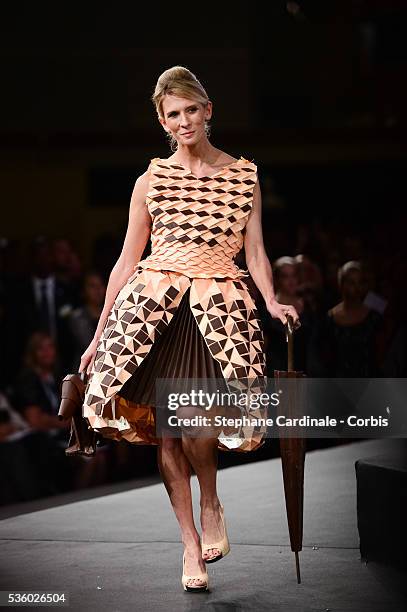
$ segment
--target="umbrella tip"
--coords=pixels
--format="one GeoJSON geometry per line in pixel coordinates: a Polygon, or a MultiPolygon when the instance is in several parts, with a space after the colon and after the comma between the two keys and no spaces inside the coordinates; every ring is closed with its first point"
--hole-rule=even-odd
{"type": "Polygon", "coordinates": [[[295,551],[296,570],[297,578],[297,583],[300,584],[301,582],[300,571],[299,560],[298,551],[295,551]]]}

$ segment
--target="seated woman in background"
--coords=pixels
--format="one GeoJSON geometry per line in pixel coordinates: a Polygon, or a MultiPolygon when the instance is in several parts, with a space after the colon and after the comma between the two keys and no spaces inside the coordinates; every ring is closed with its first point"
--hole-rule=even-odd
{"type": "Polygon", "coordinates": [[[315,330],[312,341],[315,353],[318,354],[318,364],[311,375],[342,378],[374,377],[379,375],[377,339],[382,320],[382,315],[366,306],[364,301],[367,291],[367,284],[361,263],[357,261],[348,261],[338,271],[338,284],[342,300],[325,314],[315,330]]]}
{"type": "Polygon", "coordinates": [[[59,374],[56,370],[57,354],[54,340],[46,332],[34,332],[29,338],[24,355],[23,366],[16,380],[14,403],[24,419],[31,427],[40,430],[47,431],[58,438],[67,439],[66,429],[70,426],[68,421],[60,421],[57,415],[59,409],[60,399],[59,390],[56,382],[59,374]]]}
{"type": "Polygon", "coordinates": [[[60,390],[56,382],[60,377],[56,367],[57,355],[55,344],[51,336],[43,332],[35,332],[29,338],[24,357],[24,365],[17,379],[13,401],[20,414],[30,427],[38,433],[46,434],[47,441],[42,436],[33,452],[38,459],[41,452],[48,467],[47,479],[55,481],[60,490],[76,489],[105,482],[106,478],[106,453],[103,448],[98,448],[95,456],[91,458],[85,458],[80,456],[67,458],[64,453],[69,437],[70,421],[59,420],[58,415],[60,400],[60,390]]]}

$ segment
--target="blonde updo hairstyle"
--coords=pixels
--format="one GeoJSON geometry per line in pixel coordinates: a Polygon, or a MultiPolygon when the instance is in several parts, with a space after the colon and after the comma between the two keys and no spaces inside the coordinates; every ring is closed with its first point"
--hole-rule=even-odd
{"type": "MultiPolygon", "coordinates": [[[[209,99],[204,88],[197,78],[190,70],[185,67],[177,65],[165,70],[158,79],[151,99],[154,105],[159,118],[164,119],[163,106],[163,101],[166,94],[170,94],[189,99],[201,104],[206,107],[209,99]]],[[[170,142],[171,151],[177,151],[177,141],[170,132],[166,132],[170,142]]],[[[209,137],[211,128],[209,121],[205,121],[205,130],[207,137],[209,137]]]]}

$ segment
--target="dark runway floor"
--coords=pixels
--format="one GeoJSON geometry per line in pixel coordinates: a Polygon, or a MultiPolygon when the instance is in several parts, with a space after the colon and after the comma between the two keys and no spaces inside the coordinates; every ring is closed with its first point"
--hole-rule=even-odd
{"type": "MultiPolygon", "coordinates": [[[[219,470],[219,496],[224,505],[232,553],[218,563],[208,566],[211,592],[198,594],[184,593],[181,584],[182,547],[177,523],[163,484],[131,483],[48,500],[49,508],[44,500],[18,509],[16,515],[0,520],[0,590],[64,590],[70,593],[70,609],[77,611],[130,611],[221,610],[309,612],[400,612],[406,609],[407,595],[404,578],[399,571],[373,562],[361,563],[356,518],[356,497],[355,460],[383,452],[398,441],[366,441],[310,452],[306,455],[303,549],[300,553],[302,583],[297,585],[294,557],[289,544],[280,458],[219,470]]],[[[198,487],[194,476],[193,481],[195,517],[199,517],[198,487]]]]}

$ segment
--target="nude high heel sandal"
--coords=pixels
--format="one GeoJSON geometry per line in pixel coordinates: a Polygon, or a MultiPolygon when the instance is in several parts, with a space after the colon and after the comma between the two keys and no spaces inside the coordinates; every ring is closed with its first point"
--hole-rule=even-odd
{"type": "Polygon", "coordinates": [[[185,574],[185,552],[183,555],[183,565],[182,584],[185,591],[192,592],[200,592],[205,591],[209,589],[209,580],[207,572],[194,575],[189,575],[185,574]],[[206,582],[202,585],[193,586],[186,584],[191,579],[199,579],[206,582]]]}
{"type": "Polygon", "coordinates": [[[213,563],[219,560],[223,557],[230,552],[230,546],[226,529],[226,525],[224,515],[224,508],[222,504],[220,504],[220,513],[221,519],[223,524],[224,534],[223,538],[219,541],[214,543],[206,543],[205,545],[202,538],[202,554],[208,550],[215,548],[221,550],[221,554],[215,557],[211,558],[202,558],[207,563],[213,563]]]}

